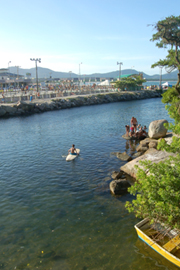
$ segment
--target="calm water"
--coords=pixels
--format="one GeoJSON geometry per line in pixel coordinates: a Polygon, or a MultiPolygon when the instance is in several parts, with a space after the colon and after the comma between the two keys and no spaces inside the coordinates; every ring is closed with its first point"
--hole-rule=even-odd
{"type": "MultiPolygon", "coordinates": [[[[148,86],[155,85],[159,86],[160,82],[161,81],[145,81],[147,82],[143,83],[144,86],[148,86]]],[[[171,86],[176,84],[178,82],[176,81],[169,81],[168,82],[170,86],[171,84],[171,86]]],[[[162,81],[161,84],[163,84],[167,82],[167,81],[162,81]]]]}
{"type": "Polygon", "coordinates": [[[164,269],[177,269],[139,240],[133,227],[138,220],[124,209],[126,200],[132,200],[132,196],[128,195],[117,197],[112,196],[109,191],[110,175],[113,170],[118,170],[124,163],[110,153],[116,151],[124,151],[133,152],[134,146],[129,144],[121,137],[125,132],[124,126],[129,123],[132,116],[137,117],[139,123],[148,125],[151,121],[164,118],[169,119],[160,98],[146,100],[116,103],[69,109],[36,115],[0,120],[0,147],[1,151],[0,164],[0,269],[18,269],[91,270],[164,269]],[[81,149],[81,154],[74,162],[65,162],[66,154],[72,143],[81,149]]]}

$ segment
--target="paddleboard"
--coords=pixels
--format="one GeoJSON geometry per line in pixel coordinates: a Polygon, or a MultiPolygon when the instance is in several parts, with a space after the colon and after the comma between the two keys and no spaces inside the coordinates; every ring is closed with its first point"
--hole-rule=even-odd
{"type": "MultiPolygon", "coordinates": [[[[74,155],[68,154],[66,158],[66,161],[70,161],[75,159],[78,155],[74,155]]],[[[76,149],[76,153],[79,154],[80,153],[80,149],[76,149]]]]}

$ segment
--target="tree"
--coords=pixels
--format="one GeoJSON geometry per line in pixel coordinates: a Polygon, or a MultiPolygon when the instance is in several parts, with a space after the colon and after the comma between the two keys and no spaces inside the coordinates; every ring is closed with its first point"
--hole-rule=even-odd
{"type": "Polygon", "coordinates": [[[125,87],[128,91],[128,88],[132,87],[136,87],[142,85],[143,82],[147,82],[145,81],[147,80],[141,79],[140,75],[134,75],[126,78],[122,78],[121,80],[115,82],[115,86],[116,88],[120,88],[121,90],[125,90],[125,87]]]}
{"type": "MultiPolygon", "coordinates": [[[[158,149],[165,150],[176,154],[164,162],[162,162],[155,164],[146,161],[142,162],[144,169],[138,167],[137,179],[135,185],[129,188],[131,194],[136,195],[136,199],[131,202],[126,202],[126,208],[131,212],[135,212],[136,217],[148,217],[153,224],[157,220],[167,225],[172,228],[176,228],[180,229],[180,151],[180,136],[174,136],[170,146],[162,138],[158,144],[158,149]]],[[[179,71],[177,85],[173,88],[169,88],[163,95],[162,102],[166,104],[166,109],[168,110],[170,117],[174,119],[174,123],[167,124],[166,127],[178,135],[180,135],[180,85],[179,87],[180,79],[180,50],[179,52],[180,44],[180,17],[177,17],[172,16],[158,22],[155,26],[158,32],[154,34],[152,39],[153,41],[157,40],[156,45],[161,48],[170,44],[171,48],[168,52],[168,54],[164,60],[160,60],[151,67],[154,67],[160,65],[170,69],[177,68],[179,71]]]]}
{"type": "Polygon", "coordinates": [[[157,41],[156,46],[160,48],[167,48],[169,45],[170,49],[168,50],[168,54],[165,60],[160,60],[151,66],[153,68],[157,66],[164,66],[168,72],[170,72],[175,69],[178,69],[179,73],[178,74],[178,79],[175,88],[179,96],[180,94],[180,43],[180,16],[174,17],[176,16],[169,16],[171,17],[167,17],[163,20],[157,22],[154,26],[154,27],[157,31],[153,36],[151,40],[152,41],[157,41]]]}

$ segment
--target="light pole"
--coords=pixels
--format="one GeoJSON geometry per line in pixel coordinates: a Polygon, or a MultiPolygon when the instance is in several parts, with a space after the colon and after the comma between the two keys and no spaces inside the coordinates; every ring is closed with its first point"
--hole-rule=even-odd
{"type": "Polygon", "coordinates": [[[163,67],[161,66],[159,66],[160,70],[160,83],[159,87],[161,90],[162,86],[162,84],[161,86],[162,82],[162,71],[163,67]]]}
{"type": "Polygon", "coordinates": [[[12,62],[10,60],[8,63],[8,72],[10,72],[9,64],[12,62]]]}
{"type": "Polygon", "coordinates": [[[19,70],[20,66],[15,66],[17,69],[17,80],[18,82],[17,83],[19,89],[19,70]]]}
{"type": "Polygon", "coordinates": [[[38,93],[38,75],[37,66],[37,62],[41,63],[41,58],[35,58],[37,59],[33,58],[30,58],[31,61],[35,61],[36,73],[36,78],[37,90],[38,93]]]}
{"type": "Polygon", "coordinates": [[[121,62],[117,62],[117,65],[119,65],[119,81],[121,77],[121,65],[123,65],[123,63],[121,62]]]}
{"type": "Polygon", "coordinates": [[[81,74],[80,70],[80,66],[82,63],[83,62],[79,63],[79,91],[80,89],[80,78],[81,74]]]}
{"type": "MultiPolygon", "coordinates": [[[[10,61],[8,63],[8,67],[9,77],[8,77],[10,81],[10,71],[9,64],[12,62],[10,61]]],[[[9,82],[9,86],[10,88],[10,84],[9,82]]]]}
{"type": "Polygon", "coordinates": [[[69,71],[70,77],[70,89],[71,87],[71,75],[72,71],[69,71]]]}

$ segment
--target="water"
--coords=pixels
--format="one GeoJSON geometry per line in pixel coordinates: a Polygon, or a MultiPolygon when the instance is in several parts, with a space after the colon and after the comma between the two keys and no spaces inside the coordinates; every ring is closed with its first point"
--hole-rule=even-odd
{"type": "MultiPolygon", "coordinates": [[[[159,86],[160,82],[161,81],[145,81],[147,82],[143,83],[143,86],[149,86],[154,85],[159,86]]],[[[167,82],[168,82],[169,85],[172,86],[176,84],[178,82],[176,81],[163,81],[162,80],[161,85],[167,82]]]]}
{"type": "Polygon", "coordinates": [[[126,201],[134,198],[128,194],[117,197],[111,195],[109,191],[110,176],[113,170],[118,170],[124,163],[110,153],[117,151],[132,153],[135,145],[130,145],[121,137],[125,132],[125,124],[129,123],[132,116],[136,117],[139,123],[148,125],[151,121],[159,119],[169,119],[160,98],[154,99],[115,103],[55,111],[24,117],[20,117],[0,120],[0,147],[1,151],[0,162],[0,213],[0,269],[19,269],[88,270],[167,269],[177,269],[139,240],[133,227],[138,221],[134,216],[126,211],[124,206],[126,201]],[[66,162],[65,158],[72,143],[81,149],[80,156],[72,162],[66,162]]]}

